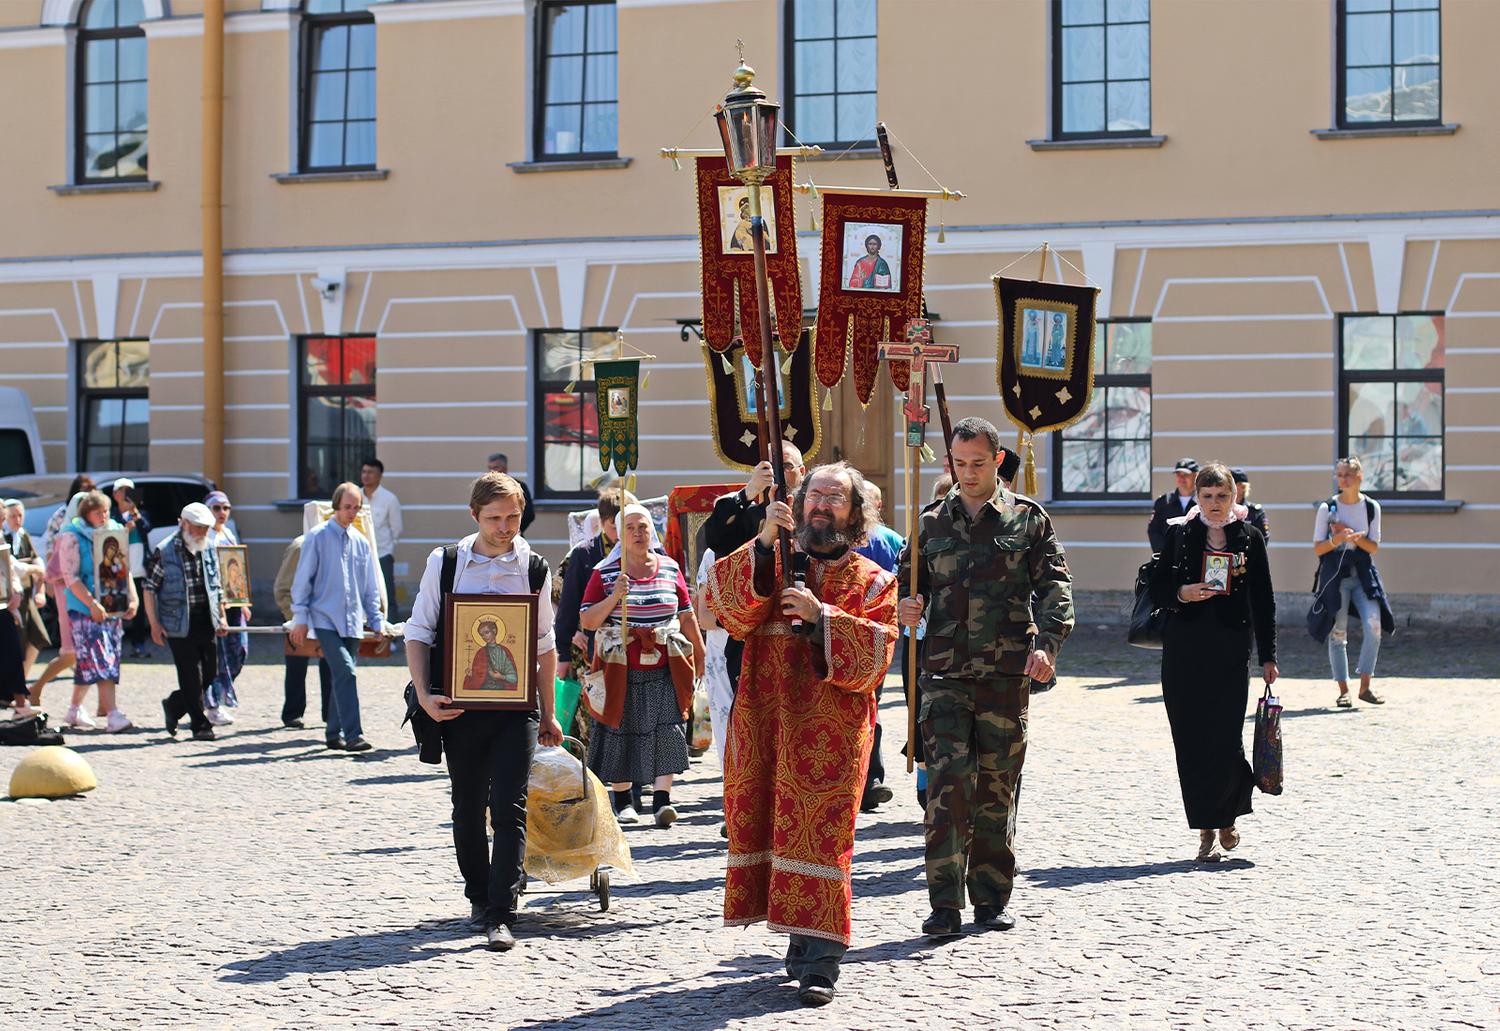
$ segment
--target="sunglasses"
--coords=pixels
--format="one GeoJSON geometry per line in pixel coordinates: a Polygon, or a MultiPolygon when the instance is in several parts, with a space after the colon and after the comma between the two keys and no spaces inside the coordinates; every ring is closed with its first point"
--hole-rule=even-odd
{"type": "Polygon", "coordinates": [[[221,505],[217,504],[209,507],[214,511],[223,511],[227,512],[232,510],[232,506],[225,504],[221,505]]]}

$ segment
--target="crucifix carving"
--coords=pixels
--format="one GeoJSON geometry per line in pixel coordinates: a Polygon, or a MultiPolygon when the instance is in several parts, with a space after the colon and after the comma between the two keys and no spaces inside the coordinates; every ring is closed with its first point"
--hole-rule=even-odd
{"type": "Polygon", "coordinates": [[[883,341],[878,344],[878,355],[881,360],[907,360],[910,364],[909,385],[903,410],[907,425],[906,444],[907,448],[922,448],[926,427],[930,419],[930,410],[926,404],[926,364],[931,363],[957,363],[960,351],[957,345],[932,342],[931,325],[927,319],[913,319],[906,322],[904,342],[883,341]]]}

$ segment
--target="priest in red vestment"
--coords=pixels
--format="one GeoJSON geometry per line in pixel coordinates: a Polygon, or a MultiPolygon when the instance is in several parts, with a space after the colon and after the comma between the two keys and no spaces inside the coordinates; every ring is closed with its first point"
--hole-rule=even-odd
{"type": "Polygon", "coordinates": [[[729,840],[725,901],[726,925],[745,925],[760,921],[792,936],[785,965],[806,1005],[830,1002],[851,931],[851,859],[876,712],[875,688],[885,676],[898,635],[895,615],[898,591],[894,576],[855,552],[878,516],[861,473],[842,462],[817,468],[802,482],[790,505],[773,501],[758,537],[715,564],[707,580],[708,604],[727,632],[745,642],[744,662],[726,744],[724,804],[729,840]],[[805,586],[781,589],[775,539],[780,526],[793,532],[797,550],[807,558],[805,586]]]}

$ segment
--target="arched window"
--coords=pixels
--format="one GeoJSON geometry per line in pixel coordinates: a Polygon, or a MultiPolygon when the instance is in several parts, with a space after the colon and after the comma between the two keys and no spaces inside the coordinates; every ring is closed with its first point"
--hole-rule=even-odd
{"type": "Polygon", "coordinates": [[[78,34],[75,163],[76,182],[88,182],[145,179],[147,174],[147,42],[141,23],[146,15],[144,0],[88,0],[81,11],[78,34]]]}
{"type": "Polygon", "coordinates": [[[376,160],[376,81],[375,22],[368,9],[373,0],[305,0],[303,26],[301,172],[375,168],[376,160]]]}

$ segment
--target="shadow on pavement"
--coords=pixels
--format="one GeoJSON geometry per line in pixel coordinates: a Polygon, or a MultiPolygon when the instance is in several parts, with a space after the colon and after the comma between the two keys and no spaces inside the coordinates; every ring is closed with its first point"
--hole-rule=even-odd
{"type": "Polygon", "coordinates": [[[239,984],[262,984],[280,981],[292,975],[355,971],[402,965],[434,958],[453,952],[459,939],[474,936],[459,920],[425,922],[414,927],[302,943],[255,958],[234,961],[221,967],[226,972],[221,980],[239,984]]]}
{"type": "Polygon", "coordinates": [[[562,1031],[566,1029],[635,1027],[670,1027],[675,1031],[714,1031],[738,1020],[802,1008],[797,999],[795,988],[782,970],[743,980],[728,980],[713,985],[660,994],[654,993],[558,1019],[526,1024],[529,1031],[562,1031]]]}
{"type": "Polygon", "coordinates": [[[1187,873],[1241,871],[1253,868],[1255,864],[1248,859],[1227,858],[1217,862],[1200,862],[1191,858],[1158,863],[1129,865],[1062,867],[1022,871],[1023,878],[1041,888],[1066,887],[1088,884],[1137,880],[1148,877],[1187,873]]]}
{"type": "Polygon", "coordinates": [[[360,786],[380,786],[411,783],[421,783],[433,781],[448,782],[447,774],[441,773],[424,774],[419,772],[411,774],[392,774],[350,779],[349,784],[360,786]]]}

